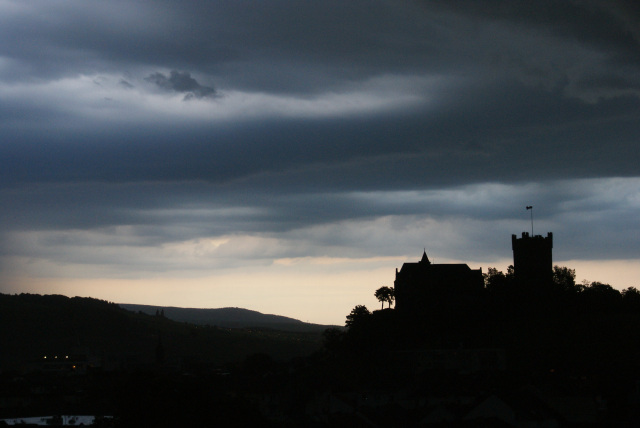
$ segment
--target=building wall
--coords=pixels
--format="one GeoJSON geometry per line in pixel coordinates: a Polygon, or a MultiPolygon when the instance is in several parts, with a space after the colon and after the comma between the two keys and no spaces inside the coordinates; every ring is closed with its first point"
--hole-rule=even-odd
{"type": "Polygon", "coordinates": [[[396,310],[403,312],[414,312],[423,310],[430,305],[436,304],[444,298],[455,297],[459,299],[473,298],[483,291],[484,285],[481,269],[472,270],[465,264],[432,264],[424,257],[422,262],[414,263],[405,263],[400,271],[396,271],[396,278],[394,282],[394,287],[396,303],[396,310]]]}

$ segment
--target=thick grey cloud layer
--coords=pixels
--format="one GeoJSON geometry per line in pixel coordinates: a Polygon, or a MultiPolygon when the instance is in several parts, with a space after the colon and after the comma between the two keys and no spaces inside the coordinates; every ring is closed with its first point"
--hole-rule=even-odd
{"type": "MultiPolygon", "coordinates": [[[[481,260],[508,256],[509,235],[528,227],[522,207],[534,203],[541,224],[565,239],[557,253],[566,259],[639,258],[640,246],[631,236],[637,230],[640,110],[640,8],[632,1],[436,1],[210,1],[168,2],[0,2],[0,195],[3,257],[40,257],[65,263],[77,262],[83,246],[107,246],[110,229],[127,226],[126,246],[146,248],[214,236],[253,235],[286,243],[264,257],[301,257],[308,255],[369,256],[406,254],[406,249],[431,239],[402,233],[403,223],[418,225],[426,218],[451,226],[452,233],[433,245],[449,257],[481,260]],[[52,240],[39,245],[20,243],[26,234],[38,232],[52,240]],[[90,244],[69,231],[101,231],[90,244]],[[505,242],[493,240],[494,233],[505,235],[505,242]],[[59,238],[68,240],[62,252],[59,238]]],[[[127,254],[129,262],[112,260],[126,271],[135,270],[135,261],[127,254]]]]}

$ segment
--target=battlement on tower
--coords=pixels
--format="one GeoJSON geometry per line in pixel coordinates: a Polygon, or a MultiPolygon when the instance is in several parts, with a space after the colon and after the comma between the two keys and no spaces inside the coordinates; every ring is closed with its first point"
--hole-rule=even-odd
{"type": "Polygon", "coordinates": [[[542,247],[546,247],[553,248],[553,232],[548,232],[546,238],[540,235],[536,235],[532,236],[527,232],[522,232],[521,238],[519,238],[514,233],[512,236],[512,249],[516,250],[516,246],[536,245],[540,245],[542,247]]]}
{"type": "Polygon", "coordinates": [[[512,235],[512,247],[514,259],[514,269],[515,279],[520,282],[535,283],[543,284],[551,282],[553,273],[552,262],[553,234],[549,231],[546,237],[539,235],[532,236],[527,232],[523,232],[519,239],[516,235],[512,235]]]}

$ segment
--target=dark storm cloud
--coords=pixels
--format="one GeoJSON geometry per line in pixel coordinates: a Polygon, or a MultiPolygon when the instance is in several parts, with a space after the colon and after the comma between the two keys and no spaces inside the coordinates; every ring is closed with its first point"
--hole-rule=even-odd
{"type": "Polygon", "coordinates": [[[173,70],[168,77],[165,74],[158,72],[153,73],[145,78],[146,81],[153,83],[163,90],[172,91],[182,93],[186,93],[185,100],[192,98],[197,98],[212,97],[216,94],[213,88],[201,85],[187,72],[182,72],[173,70]]]}
{"type": "MultiPolygon", "coordinates": [[[[550,37],[545,42],[564,41],[598,49],[611,60],[637,63],[638,37],[631,24],[638,13],[630,2],[626,8],[606,2],[483,2],[481,7],[475,2],[406,1],[402,2],[368,1],[307,3],[293,7],[290,1],[276,0],[267,2],[191,2],[177,6],[172,2],[112,2],[94,7],[83,3],[44,4],[36,15],[28,5],[4,15],[0,35],[14,41],[3,46],[3,55],[17,61],[17,72],[53,77],[78,73],[131,70],[141,67],[184,69],[212,75],[225,86],[261,90],[312,93],[385,73],[446,73],[463,74],[496,71],[507,61],[520,67],[522,73],[531,73],[541,58],[531,54],[533,39],[541,34],[550,37]],[[512,31],[513,37],[508,39],[501,30],[512,31]]],[[[563,75],[563,63],[554,64],[563,75]]]]}
{"type": "Polygon", "coordinates": [[[422,109],[410,114],[377,116],[361,118],[255,120],[248,126],[244,123],[209,126],[156,123],[152,129],[127,126],[81,130],[72,135],[47,135],[38,131],[23,131],[0,148],[2,167],[0,174],[2,183],[43,181],[143,181],[202,180],[219,183],[244,181],[247,185],[281,190],[310,187],[321,191],[426,188],[461,185],[481,181],[525,181],[533,177],[562,179],[598,176],[634,176],[637,172],[636,136],[640,133],[640,102],[634,97],[619,98],[594,104],[588,104],[553,93],[539,92],[503,83],[501,87],[493,86],[465,91],[457,99],[445,101],[438,111],[422,109]]]}
{"type": "MultiPolygon", "coordinates": [[[[640,14],[634,2],[576,1],[353,1],[295,2],[280,0],[255,2],[233,1],[73,3],[0,4],[0,153],[0,220],[5,231],[89,229],[130,225],[136,228],[139,246],[236,233],[296,234],[316,225],[399,216],[505,222],[519,218],[520,212],[508,212],[508,206],[534,203],[565,214],[567,202],[591,200],[588,192],[575,197],[570,189],[555,190],[561,181],[638,176],[640,121],[640,14]],[[527,188],[526,193],[496,202],[500,191],[488,193],[482,203],[475,203],[476,185],[490,183],[527,188]],[[165,93],[177,93],[200,101],[173,106],[165,93]],[[428,192],[414,199],[404,192],[428,192]],[[333,111],[354,104],[347,114],[333,111]],[[260,104],[256,114],[247,99],[260,104]],[[526,187],[531,183],[544,183],[534,190],[526,187]],[[399,102],[384,104],[400,93],[399,102]],[[393,191],[409,199],[395,200],[393,191]],[[383,107],[366,109],[377,101],[383,107]]],[[[599,221],[603,230],[610,231],[616,223],[632,229],[637,223],[627,207],[599,221]]],[[[617,250],[614,239],[607,241],[608,256],[640,253],[637,244],[626,238],[617,250]]],[[[327,238],[326,245],[357,245],[338,235],[327,238]]],[[[587,258],[584,241],[573,252],[587,258]]],[[[584,204],[584,211],[599,212],[598,204],[584,204]]],[[[560,218],[550,215],[540,215],[551,226],[560,218]]],[[[565,228],[576,238],[580,229],[568,224],[565,228]]]]}
{"type": "Polygon", "coordinates": [[[449,2],[442,0],[431,0],[424,3],[464,16],[468,16],[475,20],[481,17],[487,20],[518,26],[525,26],[551,33],[563,37],[570,37],[597,46],[612,48],[619,52],[634,52],[640,40],[640,34],[637,22],[640,12],[637,2],[630,1],[580,0],[573,1],[541,0],[534,3],[523,0],[508,1],[494,0],[479,2],[468,0],[449,2]]]}
{"type": "Polygon", "coordinates": [[[133,85],[129,82],[123,79],[122,78],[119,82],[119,86],[120,85],[125,88],[130,89],[134,88],[134,85],[133,85]]]}

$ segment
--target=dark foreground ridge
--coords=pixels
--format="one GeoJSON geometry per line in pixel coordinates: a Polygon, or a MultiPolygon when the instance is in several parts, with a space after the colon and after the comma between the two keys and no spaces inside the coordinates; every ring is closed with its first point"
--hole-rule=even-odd
{"type": "Polygon", "coordinates": [[[640,426],[640,292],[634,286],[620,292],[607,284],[598,282],[575,284],[575,270],[552,265],[553,234],[531,236],[526,232],[520,237],[512,236],[514,263],[505,274],[491,267],[485,274],[466,265],[433,265],[424,251],[421,261],[406,263],[397,271],[393,288],[383,286],[374,294],[387,308],[372,312],[362,305],[356,306],[346,318],[347,331],[326,331],[326,346],[336,366],[334,381],[343,383],[336,390],[350,389],[384,402],[367,406],[366,402],[357,401],[359,408],[385,419],[390,427],[402,420],[400,426],[512,426],[555,427],[640,426]],[[389,308],[396,299],[396,309],[389,308]]]}
{"type": "Polygon", "coordinates": [[[420,261],[407,263],[397,272],[394,287],[384,286],[374,292],[383,309],[372,312],[358,305],[346,316],[346,328],[329,328],[321,334],[255,329],[230,329],[169,320],[163,307],[150,314],[127,311],[115,304],[92,299],[26,295],[14,296],[0,295],[0,338],[5,345],[0,375],[0,419],[39,415],[111,415],[115,418],[96,418],[103,425],[134,427],[148,426],[287,427],[640,427],[640,291],[632,287],[621,292],[602,282],[576,284],[573,269],[551,265],[552,236],[531,236],[513,237],[514,265],[505,273],[490,267],[485,274],[462,265],[433,265],[425,253],[420,261]]]}

